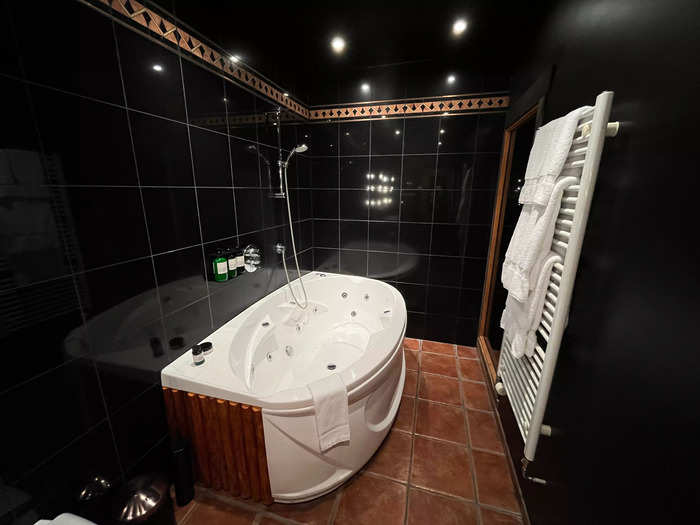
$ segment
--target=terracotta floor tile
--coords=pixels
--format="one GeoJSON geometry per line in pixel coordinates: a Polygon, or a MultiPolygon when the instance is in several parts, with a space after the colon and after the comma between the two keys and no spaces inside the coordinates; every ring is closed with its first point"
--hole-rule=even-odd
{"type": "Polygon", "coordinates": [[[456,359],[452,356],[445,355],[429,354],[423,352],[421,356],[421,370],[425,372],[449,376],[453,377],[457,377],[456,359]]]}
{"type": "Polygon", "coordinates": [[[419,369],[419,352],[417,351],[404,349],[404,354],[406,366],[407,370],[411,370],[418,371],[419,369]]]}
{"type": "Polygon", "coordinates": [[[416,436],[414,440],[413,462],[410,483],[415,486],[429,489],[473,500],[474,496],[470,462],[466,447],[461,445],[442,442],[416,436]]]}
{"type": "Polygon", "coordinates": [[[404,349],[419,350],[420,348],[420,340],[412,338],[404,338],[403,345],[404,349]]]}
{"type": "Polygon", "coordinates": [[[519,512],[519,507],[514,486],[513,485],[505,456],[479,451],[473,451],[476,474],[476,479],[479,492],[479,498],[482,503],[512,511],[519,512]]]}
{"type": "Polygon", "coordinates": [[[477,359],[477,348],[461,345],[457,345],[457,353],[460,358],[477,359]]]}
{"type": "Polygon", "coordinates": [[[478,383],[467,381],[463,381],[461,384],[464,397],[464,403],[466,407],[481,410],[491,410],[491,406],[489,400],[485,383],[478,383]]]}
{"type": "Polygon", "coordinates": [[[367,464],[366,471],[383,475],[402,482],[407,482],[411,455],[412,435],[403,432],[391,431],[386,438],[378,450],[367,464]]]}
{"type": "Polygon", "coordinates": [[[439,525],[478,525],[478,512],[476,504],[466,502],[422,490],[411,488],[409,492],[408,514],[407,525],[423,525],[431,523],[439,523],[439,525]]]}
{"type": "Polygon", "coordinates": [[[186,505],[180,508],[176,503],[173,503],[175,510],[175,518],[177,523],[183,523],[184,519],[190,510],[196,505],[196,501],[194,499],[186,505]]]}
{"type": "Polygon", "coordinates": [[[406,486],[396,482],[366,474],[361,474],[353,479],[344,486],[335,521],[335,525],[344,525],[348,524],[359,525],[401,525],[404,521],[406,490],[406,486]]]}
{"type": "Polygon", "coordinates": [[[419,397],[428,400],[447,403],[455,405],[461,405],[461,399],[459,387],[459,381],[451,378],[421,373],[420,376],[419,393],[419,397]]]}
{"type": "Polygon", "coordinates": [[[504,452],[500,434],[494,415],[487,412],[478,412],[467,410],[468,417],[469,431],[471,438],[471,446],[477,448],[481,448],[494,451],[500,453],[504,452]]]}
{"type": "Polygon", "coordinates": [[[414,408],[415,398],[406,396],[403,395],[399,408],[393,427],[393,428],[409,432],[413,432],[414,422],[414,408]]]}
{"type": "Polygon", "coordinates": [[[403,395],[408,396],[415,396],[417,391],[418,377],[418,372],[414,371],[407,371],[406,373],[404,386],[403,395]]]}
{"type": "Polygon", "coordinates": [[[333,504],[336,497],[336,491],[308,502],[294,504],[274,503],[265,509],[268,512],[273,513],[279,516],[309,525],[318,525],[327,523],[332,510],[333,504]]]}
{"type": "Polygon", "coordinates": [[[522,523],[521,520],[513,516],[482,507],[481,508],[482,525],[518,525],[522,523]]]}
{"type": "Polygon", "coordinates": [[[203,524],[212,525],[247,525],[252,523],[256,516],[256,512],[229,505],[213,498],[207,497],[202,498],[198,498],[196,505],[188,515],[183,523],[186,525],[199,525],[203,524]]]}
{"type": "Polygon", "coordinates": [[[478,360],[466,359],[459,359],[459,365],[461,376],[464,379],[479,381],[484,381],[484,377],[480,362],[478,360]]]}
{"type": "Polygon", "coordinates": [[[428,341],[424,340],[421,348],[423,352],[427,352],[434,353],[454,355],[455,351],[455,345],[447,343],[438,342],[432,341],[428,341]]]}
{"type": "Polygon", "coordinates": [[[416,415],[416,433],[460,443],[466,444],[466,433],[463,410],[459,407],[443,405],[422,400],[418,400],[418,405],[416,415]]]}

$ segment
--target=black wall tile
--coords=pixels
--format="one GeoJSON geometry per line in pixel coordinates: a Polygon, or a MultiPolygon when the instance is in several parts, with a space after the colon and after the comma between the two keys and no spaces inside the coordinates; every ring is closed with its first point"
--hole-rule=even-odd
{"type": "Polygon", "coordinates": [[[475,160],[476,156],[472,154],[464,155],[459,154],[457,155],[440,155],[437,167],[436,189],[468,190],[475,186],[474,182],[475,174],[475,160]]]}
{"type": "Polygon", "coordinates": [[[308,154],[312,156],[337,156],[339,152],[338,142],[339,138],[339,123],[324,123],[322,124],[315,124],[302,126],[302,138],[299,140],[306,143],[309,148],[308,154]]]}
{"type": "MultiPolygon", "coordinates": [[[[234,185],[238,187],[261,187],[261,180],[259,168],[259,162],[258,147],[253,143],[233,137],[229,137],[229,144],[233,171],[234,185]]],[[[199,156],[198,151],[200,147],[195,148],[195,145],[193,141],[193,152],[195,159],[199,156]]],[[[267,172],[265,166],[262,167],[267,177],[267,172]]],[[[270,163],[275,159],[265,159],[270,163]]]]}
{"type": "Polygon", "coordinates": [[[345,220],[339,221],[340,239],[340,247],[345,249],[364,250],[368,250],[368,231],[367,222],[363,221],[350,221],[345,220]]]}
{"type": "MultiPolygon", "coordinates": [[[[229,138],[225,135],[204,130],[189,126],[195,179],[197,186],[233,186],[229,156],[229,138]]],[[[248,168],[252,163],[255,175],[257,175],[257,167],[253,155],[245,150],[246,156],[241,160],[248,161],[248,168]]],[[[240,155],[240,151],[235,152],[240,155]]],[[[237,155],[236,160],[240,160],[237,155]]]]}
{"type": "Polygon", "coordinates": [[[221,132],[226,133],[225,117],[228,100],[224,88],[224,81],[221,77],[186,59],[182,59],[182,65],[183,77],[186,93],[187,114],[189,123],[196,126],[214,129],[221,132]]]}
{"type": "Polygon", "coordinates": [[[392,222],[369,222],[369,242],[368,249],[374,251],[382,251],[395,252],[397,247],[398,239],[398,223],[392,222]]]}
{"type": "Polygon", "coordinates": [[[235,194],[237,218],[238,230],[240,234],[262,229],[263,227],[263,215],[262,208],[263,190],[257,189],[236,189],[235,194]]]}
{"type": "Polygon", "coordinates": [[[439,118],[413,118],[405,120],[403,154],[423,153],[436,153],[438,148],[439,122],[439,118]]]}
{"type": "Polygon", "coordinates": [[[436,156],[432,155],[421,155],[419,156],[405,156],[403,163],[402,188],[410,190],[421,189],[431,189],[434,187],[437,167],[436,156]]]}
{"type": "Polygon", "coordinates": [[[340,158],[340,187],[348,189],[366,189],[367,186],[373,183],[368,177],[370,168],[369,165],[369,157],[362,157],[340,158]]]}
{"type": "Polygon", "coordinates": [[[122,72],[126,94],[126,102],[129,107],[150,113],[163,116],[184,122],[186,117],[179,57],[169,50],[144,38],[135,32],[117,23],[115,28],[122,72]]]}
{"type": "Polygon", "coordinates": [[[465,245],[467,238],[466,226],[434,224],[432,232],[431,254],[438,255],[464,255],[465,245]]]}
{"type": "Polygon", "coordinates": [[[312,205],[313,213],[315,218],[338,219],[339,191],[337,190],[314,190],[312,194],[312,205]]]}
{"type": "Polygon", "coordinates": [[[457,287],[461,287],[461,270],[462,262],[461,258],[457,257],[432,256],[430,259],[430,284],[457,287]]]}
{"type": "Polygon", "coordinates": [[[339,262],[339,273],[352,275],[365,276],[367,273],[367,266],[368,254],[366,251],[340,250],[339,262]]]}
{"type": "MultiPolygon", "coordinates": [[[[464,261],[462,279],[462,287],[472,289],[481,290],[484,284],[486,267],[486,259],[465,258],[464,261]]],[[[499,275],[497,279],[501,279],[499,275]]]]}
{"type": "Polygon", "coordinates": [[[156,278],[159,288],[159,295],[163,311],[165,315],[205,297],[207,293],[207,281],[209,270],[205,265],[201,247],[197,246],[189,248],[168,253],[154,257],[156,278]]]}
{"type": "Polygon", "coordinates": [[[424,312],[426,307],[426,294],[427,288],[423,285],[416,285],[403,283],[399,283],[395,285],[401,293],[406,303],[406,309],[410,312],[424,312]]]}
{"type": "Polygon", "coordinates": [[[368,252],[368,272],[367,276],[371,278],[383,280],[398,280],[399,274],[399,262],[397,254],[390,253],[368,252]]]}
{"type": "Polygon", "coordinates": [[[313,220],[313,226],[314,244],[319,247],[334,248],[338,248],[339,238],[339,222],[335,220],[313,220]]]}
{"type": "Polygon", "coordinates": [[[147,217],[152,250],[156,253],[187,247],[201,242],[199,230],[195,190],[191,188],[145,188],[142,190],[147,217]]]}
{"type": "Polygon", "coordinates": [[[464,224],[468,223],[472,213],[470,212],[471,204],[471,192],[467,191],[445,190],[435,191],[435,209],[434,218],[435,222],[446,223],[455,223],[464,224]]]}
{"type": "Polygon", "coordinates": [[[432,222],[433,214],[433,203],[434,195],[432,191],[401,190],[401,221],[412,222],[432,222]]]}
{"type": "Polygon", "coordinates": [[[441,314],[448,316],[456,317],[459,310],[460,289],[454,288],[430,286],[428,289],[428,302],[427,311],[431,314],[441,314]]]}
{"type": "MultiPolygon", "coordinates": [[[[365,190],[348,190],[340,190],[340,219],[351,219],[355,220],[368,219],[369,210],[369,206],[367,202],[369,199],[369,193],[365,190]]],[[[314,212],[316,215],[316,208],[314,205],[314,212]]]]}
{"type": "Polygon", "coordinates": [[[428,270],[428,256],[405,254],[399,254],[398,259],[398,270],[395,279],[402,282],[411,283],[422,284],[427,282],[428,270]]]}
{"type": "Polygon", "coordinates": [[[340,148],[339,153],[341,156],[354,155],[369,155],[370,129],[370,121],[363,122],[348,122],[340,124],[340,148]]]}
{"type": "Polygon", "coordinates": [[[223,239],[237,235],[236,224],[236,216],[234,212],[234,192],[230,189],[197,188],[199,211],[199,215],[204,242],[210,242],[219,239],[223,239]]]}
{"type": "Polygon", "coordinates": [[[370,121],[372,125],[371,132],[372,136],[371,141],[371,151],[372,155],[396,154],[400,155],[402,151],[404,127],[404,119],[383,119],[370,121]]]}
{"type": "MultiPolygon", "coordinates": [[[[164,320],[167,339],[170,340],[176,337],[182,337],[184,340],[184,349],[190,348],[194,344],[199,342],[212,332],[209,303],[209,299],[205,298],[201,300],[165,317],[164,320]]],[[[212,283],[212,289],[216,290],[216,283],[212,283]]]]}
{"type": "Polygon", "coordinates": [[[148,245],[139,190],[135,188],[120,188],[72,187],[65,190],[66,201],[64,205],[69,204],[84,268],[92,268],[141,257],[148,254],[148,245]]]}
{"type": "Polygon", "coordinates": [[[338,169],[338,159],[334,157],[327,157],[325,158],[313,158],[312,163],[312,187],[316,189],[321,188],[339,188],[338,169]]]}
{"type": "Polygon", "coordinates": [[[448,116],[442,118],[440,122],[439,143],[439,149],[440,153],[471,153],[477,151],[476,137],[477,129],[477,117],[466,118],[457,116],[448,116]]]}
{"type": "Polygon", "coordinates": [[[128,123],[125,110],[117,107],[43,88],[32,87],[31,95],[34,102],[38,125],[44,150],[53,169],[51,183],[56,184],[115,185],[136,185],[137,181],[128,123]]]}
{"type": "MultiPolygon", "coordinates": [[[[187,126],[177,122],[136,112],[130,112],[130,117],[135,150],[141,184],[148,186],[190,186],[194,185],[187,126]]],[[[200,140],[197,145],[200,150],[205,147],[200,140]]]]}
{"type": "MultiPolygon", "coordinates": [[[[462,290],[461,293],[459,309],[459,315],[466,318],[477,319],[479,318],[482,298],[482,290],[462,290]]],[[[492,315],[500,315],[500,312],[493,312],[492,315]]]]}
{"type": "Polygon", "coordinates": [[[405,253],[429,254],[430,250],[431,224],[427,223],[419,223],[401,222],[399,236],[399,251],[405,253]]]}
{"type": "Polygon", "coordinates": [[[479,115],[478,123],[477,142],[477,150],[483,152],[492,152],[496,153],[500,152],[502,142],[504,134],[505,118],[504,114],[500,113],[491,113],[489,114],[483,114],[479,115]]]}
{"type": "Polygon", "coordinates": [[[338,272],[339,268],[339,250],[335,249],[314,248],[314,263],[316,271],[327,272],[338,272]]]}
{"type": "Polygon", "coordinates": [[[486,153],[477,155],[475,175],[472,187],[475,189],[490,189],[494,190],[497,188],[500,162],[500,154],[495,153],[491,154],[486,153]]]}

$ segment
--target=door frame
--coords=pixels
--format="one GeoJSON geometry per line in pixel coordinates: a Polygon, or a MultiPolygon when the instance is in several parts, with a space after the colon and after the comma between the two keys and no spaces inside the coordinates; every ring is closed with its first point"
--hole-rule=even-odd
{"type": "Polygon", "coordinates": [[[492,313],[493,291],[498,284],[497,279],[497,271],[505,210],[509,185],[510,173],[517,131],[523,124],[533,118],[537,119],[536,122],[541,122],[541,115],[544,99],[540,98],[535,105],[526,110],[518,119],[505,129],[499,169],[499,176],[494,207],[494,214],[492,222],[489,248],[477,335],[477,347],[486,365],[492,384],[497,383],[497,363],[494,363],[494,350],[488,338],[488,328],[492,313]]]}

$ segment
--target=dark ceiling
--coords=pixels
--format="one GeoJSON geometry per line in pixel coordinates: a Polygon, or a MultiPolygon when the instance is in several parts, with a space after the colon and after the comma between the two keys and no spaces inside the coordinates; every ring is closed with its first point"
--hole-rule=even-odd
{"type": "Polygon", "coordinates": [[[155,0],[156,4],[173,13],[180,20],[226,50],[240,55],[244,61],[305,103],[313,105],[368,100],[507,90],[512,70],[531,46],[550,2],[448,2],[438,5],[384,5],[356,2],[347,7],[325,4],[280,4],[207,0],[155,0]],[[329,43],[334,34],[341,34],[347,42],[345,53],[339,57],[332,53],[329,43]],[[459,39],[452,36],[451,25],[458,16],[467,19],[469,27],[459,39]],[[362,93],[358,86],[367,81],[372,87],[371,93],[362,93]],[[455,74],[456,82],[449,86],[445,80],[448,74],[455,74]]]}

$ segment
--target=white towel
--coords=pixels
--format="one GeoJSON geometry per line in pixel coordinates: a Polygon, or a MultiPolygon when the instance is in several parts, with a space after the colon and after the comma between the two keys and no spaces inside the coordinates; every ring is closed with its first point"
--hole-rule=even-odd
{"type": "Polygon", "coordinates": [[[308,385],[314,402],[315,416],[320,451],[324,452],[339,443],[350,441],[350,433],[347,389],[339,374],[335,373],[308,385]]]}
{"type": "Polygon", "coordinates": [[[510,343],[510,351],[514,357],[519,358],[525,355],[532,357],[536,343],[536,333],[544,305],[550,276],[554,264],[563,262],[561,256],[551,251],[540,258],[534,266],[532,279],[535,284],[526,301],[520,302],[509,294],[506,300],[506,304],[501,317],[500,325],[504,330],[504,335],[510,343]]]}
{"type": "Polygon", "coordinates": [[[583,113],[591,109],[591,106],[585,106],[572,111],[563,117],[551,121],[537,130],[528,161],[523,186],[520,192],[519,199],[520,204],[537,204],[543,206],[547,204],[554,187],[556,178],[560,175],[570,149],[579,120],[583,113]]]}
{"type": "Polygon", "coordinates": [[[578,183],[578,177],[568,176],[557,180],[546,207],[534,204],[525,204],[522,209],[506,253],[501,279],[503,285],[516,300],[523,302],[527,300],[530,291],[534,286],[531,277],[535,280],[537,276],[531,276],[532,270],[537,260],[550,250],[557,217],[561,204],[561,196],[565,189],[574,184],[578,183]]]}

